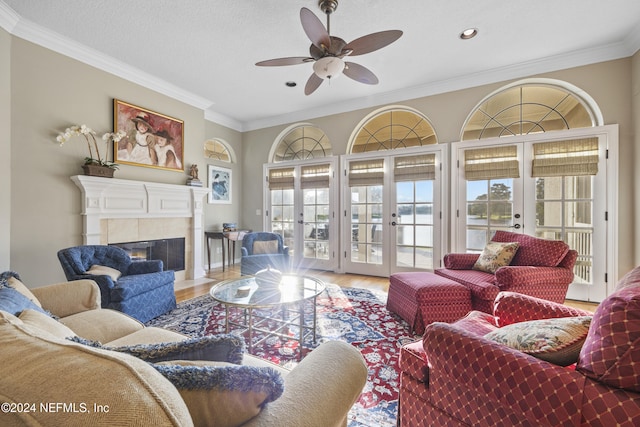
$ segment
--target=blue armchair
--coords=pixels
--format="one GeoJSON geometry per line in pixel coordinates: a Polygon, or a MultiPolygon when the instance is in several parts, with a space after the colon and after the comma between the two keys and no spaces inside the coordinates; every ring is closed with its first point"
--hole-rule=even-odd
{"type": "Polygon", "coordinates": [[[242,256],[241,261],[241,275],[252,275],[261,270],[270,266],[282,272],[288,272],[290,269],[289,248],[284,245],[282,236],[276,233],[268,232],[253,232],[245,234],[242,243],[241,252],[242,256]]]}
{"type": "Polygon", "coordinates": [[[121,248],[115,246],[93,245],[87,245],[62,249],[57,254],[67,280],[90,279],[97,283],[101,292],[101,304],[103,308],[115,309],[131,316],[142,322],[146,322],[176,307],[176,300],[174,290],[174,284],[175,278],[174,271],[163,271],[163,264],[161,260],[138,261],[132,261],[127,253],[121,248]]]}

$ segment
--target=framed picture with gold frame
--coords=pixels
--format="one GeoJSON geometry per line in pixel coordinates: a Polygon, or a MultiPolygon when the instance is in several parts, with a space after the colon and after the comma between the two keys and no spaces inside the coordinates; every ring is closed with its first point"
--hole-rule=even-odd
{"type": "Polygon", "coordinates": [[[177,171],[184,171],[184,121],[116,99],[114,99],[114,132],[122,132],[126,135],[118,142],[114,144],[114,162],[120,164],[126,164],[177,171]]]}

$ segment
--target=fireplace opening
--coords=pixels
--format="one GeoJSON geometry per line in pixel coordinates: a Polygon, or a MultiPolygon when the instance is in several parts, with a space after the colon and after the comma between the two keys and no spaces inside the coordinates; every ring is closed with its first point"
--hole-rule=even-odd
{"type": "Polygon", "coordinates": [[[108,245],[120,247],[125,250],[133,261],[152,260],[163,260],[163,270],[181,271],[185,269],[185,238],[173,238],[169,239],[147,240],[134,242],[114,243],[108,245]]]}

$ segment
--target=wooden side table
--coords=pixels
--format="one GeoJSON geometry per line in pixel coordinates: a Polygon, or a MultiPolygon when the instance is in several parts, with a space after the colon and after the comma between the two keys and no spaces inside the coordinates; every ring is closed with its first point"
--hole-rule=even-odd
{"type": "Polygon", "coordinates": [[[228,264],[229,268],[232,264],[235,264],[235,253],[236,241],[241,241],[246,233],[253,232],[249,228],[248,230],[226,231],[219,230],[217,231],[205,231],[205,236],[207,247],[208,265],[208,269],[211,270],[211,249],[210,240],[221,240],[222,256],[222,265],[223,273],[225,270],[225,253],[224,240],[227,239],[227,248],[226,248],[228,264]]]}
{"type": "MultiPolygon", "coordinates": [[[[232,264],[235,264],[235,255],[236,241],[242,241],[245,234],[252,232],[253,230],[249,229],[245,230],[227,231],[223,232],[223,237],[227,239],[228,262],[229,268],[232,264]]],[[[223,270],[224,272],[224,265],[223,270]]]]}
{"type": "Polygon", "coordinates": [[[208,262],[208,270],[212,269],[211,268],[211,259],[210,240],[218,239],[221,241],[222,257],[222,267],[224,273],[225,265],[225,259],[224,236],[224,231],[205,231],[205,236],[207,248],[208,262]]]}

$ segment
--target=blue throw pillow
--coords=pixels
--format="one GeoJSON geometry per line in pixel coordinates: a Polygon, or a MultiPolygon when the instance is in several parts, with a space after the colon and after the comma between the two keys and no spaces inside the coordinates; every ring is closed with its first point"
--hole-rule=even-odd
{"type": "Polygon", "coordinates": [[[25,296],[16,290],[10,287],[0,287],[0,310],[7,312],[17,317],[23,310],[30,309],[38,311],[47,315],[48,317],[52,315],[34,303],[25,296]]]}
{"type": "Polygon", "coordinates": [[[148,362],[177,388],[189,410],[195,425],[217,425],[240,426],[260,413],[266,404],[279,398],[284,390],[284,380],[279,372],[271,367],[241,366],[245,345],[242,338],[229,334],[188,339],[178,342],[115,347],[105,346],[98,342],[70,336],[68,340],[93,347],[130,354],[148,362]],[[220,361],[216,364],[206,365],[211,361],[220,361]]]}
{"type": "Polygon", "coordinates": [[[67,338],[71,341],[97,348],[126,353],[148,362],[159,362],[175,360],[182,360],[217,361],[241,364],[246,345],[242,338],[231,334],[220,334],[188,339],[183,341],[158,343],[154,344],[140,344],[125,346],[115,346],[103,345],[99,342],[85,339],[78,336],[67,338]]]}
{"type": "Polygon", "coordinates": [[[279,398],[284,390],[284,380],[278,371],[271,367],[246,366],[242,365],[214,366],[184,366],[188,361],[176,361],[151,365],[176,387],[187,406],[196,426],[215,425],[240,426],[259,414],[265,405],[279,398]]]}

